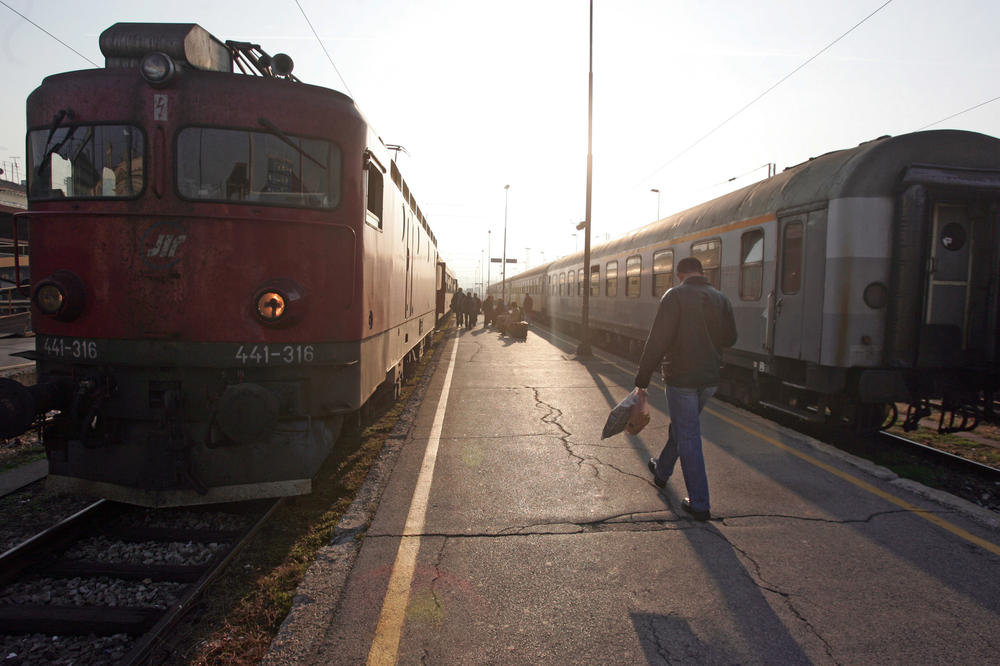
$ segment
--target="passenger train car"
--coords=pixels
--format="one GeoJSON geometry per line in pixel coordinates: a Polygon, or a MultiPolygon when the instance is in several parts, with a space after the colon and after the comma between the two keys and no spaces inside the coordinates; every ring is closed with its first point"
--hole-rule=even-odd
{"type": "Polygon", "coordinates": [[[43,433],[53,487],[151,506],[195,504],[304,493],[337,440],[345,416],[357,412],[380,386],[398,386],[405,363],[415,359],[436,322],[437,272],[445,270],[432,231],[389,152],[349,96],[297,81],[287,55],[268,56],[258,45],[220,41],[194,24],[115,24],[100,36],[107,67],[48,76],[27,101],[32,292],[38,385],[27,390],[7,382],[0,387],[4,431],[23,430],[42,412],[59,410],[43,433]]]}
{"type": "Polygon", "coordinates": [[[763,404],[814,421],[845,420],[867,429],[877,427],[898,402],[910,403],[907,427],[927,411],[927,400],[938,399],[968,427],[981,417],[993,418],[993,395],[998,383],[998,305],[1000,294],[1000,139],[964,131],[930,131],[879,139],[817,157],[766,180],[656,222],[593,249],[591,266],[584,267],[580,251],[508,279],[508,293],[531,293],[538,316],[556,326],[579,325],[583,290],[590,289],[590,324],[595,334],[640,350],[662,294],[674,284],[674,266],[683,256],[699,257],[711,282],[732,300],[740,340],[725,355],[723,393],[750,404],[763,404]]]}

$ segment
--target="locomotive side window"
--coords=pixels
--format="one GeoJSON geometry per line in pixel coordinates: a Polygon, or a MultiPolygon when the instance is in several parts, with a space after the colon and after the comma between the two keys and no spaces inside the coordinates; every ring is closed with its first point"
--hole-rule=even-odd
{"type": "Polygon", "coordinates": [[[626,259],[626,296],[629,298],[639,298],[641,293],[641,255],[634,255],[626,259]]]}
{"type": "Polygon", "coordinates": [[[590,269],[590,296],[595,297],[600,295],[600,270],[599,265],[593,265],[590,269]]]}
{"type": "Polygon", "coordinates": [[[133,198],[142,192],[144,185],[144,135],[139,128],[122,125],[77,125],[31,131],[28,136],[29,184],[29,196],[32,201],[52,199],[133,198]]]}
{"type": "Polygon", "coordinates": [[[700,261],[702,265],[704,275],[716,289],[721,289],[721,239],[713,239],[697,243],[691,246],[691,254],[700,261]]]}
{"type": "Polygon", "coordinates": [[[606,285],[605,294],[609,297],[616,297],[618,289],[618,261],[611,261],[606,264],[606,285]]]}
{"type": "Polygon", "coordinates": [[[674,255],[673,250],[661,250],[653,253],[653,296],[659,298],[669,289],[673,286],[673,263],[674,255]]]}
{"type": "Polygon", "coordinates": [[[192,127],[180,131],[177,143],[177,188],[182,199],[240,202],[269,205],[333,208],[339,204],[341,181],[341,154],[339,148],[329,141],[292,136],[279,136],[266,132],[192,127]]]}
{"type": "Polygon", "coordinates": [[[755,301],[761,298],[763,291],[763,256],[764,232],[760,228],[744,233],[741,238],[741,255],[739,292],[741,300],[750,300],[755,301]]]}
{"type": "Polygon", "coordinates": [[[803,236],[803,227],[801,222],[794,222],[786,225],[783,232],[781,271],[781,289],[784,294],[794,294],[799,292],[801,285],[801,272],[803,236]]]}

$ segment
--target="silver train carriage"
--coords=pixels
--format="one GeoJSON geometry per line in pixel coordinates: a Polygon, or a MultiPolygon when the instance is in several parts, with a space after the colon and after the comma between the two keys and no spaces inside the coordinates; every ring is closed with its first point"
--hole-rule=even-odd
{"type": "Polygon", "coordinates": [[[593,249],[589,271],[584,269],[581,251],[508,279],[508,292],[520,297],[531,292],[536,316],[558,328],[579,326],[583,290],[589,287],[591,334],[634,352],[642,347],[661,295],[675,283],[673,265],[687,255],[699,257],[711,282],[732,300],[739,331],[739,342],[725,354],[724,384],[719,391],[747,404],[762,404],[813,421],[845,420],[867,430],[897,416],[896,403],[907,403],[906,428],[928,413],[931,398],[942,402],[941,430],[969,429],[982,418],[995,419],[993,393],[998,383],[998,323],[1000,224],[1000,140],[979,133],[945,130],[886,137],[810,159],[775,176],[638,229],[593,249]]]}

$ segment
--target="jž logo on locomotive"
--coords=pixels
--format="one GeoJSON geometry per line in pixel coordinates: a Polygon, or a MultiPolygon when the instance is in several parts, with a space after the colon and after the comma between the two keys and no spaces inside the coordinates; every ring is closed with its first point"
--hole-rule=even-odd
{"type": "Polygon", "coordinates": [[[145,264],[150,268],[157,270],[164,270],[174,265],[180,258],[180,250],[187,238],[185,230],[179,223],[168,221],[161,221],[149,227],[143,236],[139,249],[139,254],[145,264]]]}

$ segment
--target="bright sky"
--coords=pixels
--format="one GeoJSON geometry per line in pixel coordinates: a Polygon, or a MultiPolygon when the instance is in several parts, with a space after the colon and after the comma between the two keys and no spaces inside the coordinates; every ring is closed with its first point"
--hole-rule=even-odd
{"type": "MultiPolygon", "coordinates": [[[[587,135],[588,1],[582,0],[298,0],[347,84],[341,80],[315,38],[295,0],[248,0],[235,4],[185,0],[104,0],[88,7],[64,0],[0,0],[4,103],[0,109],[0,162],[24,161],[24,100],[46,75],[94,66],[13,12],[18,11],[92,61],[103,66],[98,35],[114,22],[195,22],[219,38],[258,42],[268,53],[286,52],[296,61],[295,74],[305,82],[349,92],[386,142],[407,147],[398,163],[439,240],[441,252],[467,287],[478,281],[490,234],[493,257],[501,256],[507,203],[507,256],[518,259],[517,271],[584,247],[574,227],[585,215],[587,135]]],[[[820,154],[888,134],[902,134],[926,127],[967,129],[1000,137],[1000,3],[995,0],[715,0],[594,0],[594,153],[593,230],[595,243],[745,185],[766,176],[769,162],[780,170],[820,154]],[[714,129],[875,12],[869,19],[718,130],[714,129]]]]}

